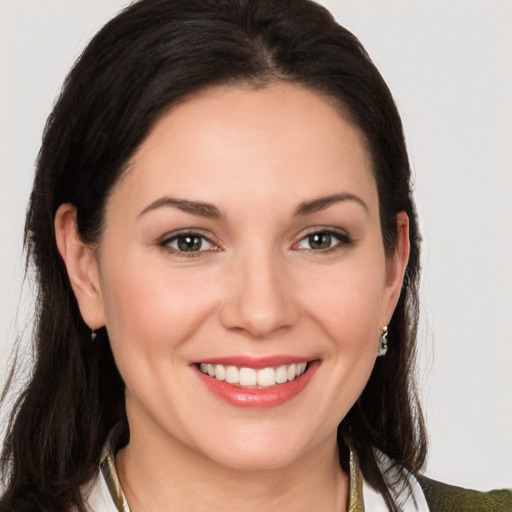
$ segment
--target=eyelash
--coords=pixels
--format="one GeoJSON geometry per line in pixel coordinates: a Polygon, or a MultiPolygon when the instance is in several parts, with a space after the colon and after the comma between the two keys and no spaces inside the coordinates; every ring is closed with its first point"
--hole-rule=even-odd
{"type": "Polygon", "coordinates": [[[196,231],[182,231],[163,238],[158,244],[159,246],[180,257],[192,258],[197,257],[206,252],[218,251],[219,247],[206,236],[196,231]],[[179,244],[180,239],[187,239],[185,238],[196,239],[200,240],[199,250],[189,251],[182,250],[178,247],[172,247],[171,244],[175,242],[179,244]],[[213,248],[201,249],[205,242],[213,248]]]}
{"type": "Polygon", "coordinates": [[[353,245],[354,242],[352,238],[347,232],[330,229],[323,229],[319,228],[311,231],[301,238],[295,245],[293,246],[299,248],[300,243],[307,242],[311,243],[311,239],[312,237],[321,235],[329,237],[331,242],[336,242],[333,244],[326,248],[319,249],[307,248],[302,249],[315,254],[325,254],[339,251],[347,248],[353,245]]]}
{"type": "MultiPolygon", "coordinates": [[[[196,231],[183,231],[164,238],[158,242],[159,246],[180,257],[191,258],[200,256],[206,252],[215,252],[220,250],[219,246],[213,242],[206,236],[196,231]],[[188,251],[179,246],[180,240],[189,245],[193,240],[186,241],[186,238],[193,239],[197,239],[200,241],[197,250],[188,251]],[[172,247],[173,242],[179,245],[176,247],[172,247]],[[203,249],[205,243],[210,247],[203,249]]],[[[331,229],[315,229],[300,238],[300,240],[292,245],[292,248],[296,250],[304,250],[316,254],[325,254],[335,252],[350,247],[354,242],[348,233],[331,229]],[[329,242],[336,242],[328,247],[319,249],[300,247],[303,242],[311,243],[314,236],[329,236],[329,242]]]]}

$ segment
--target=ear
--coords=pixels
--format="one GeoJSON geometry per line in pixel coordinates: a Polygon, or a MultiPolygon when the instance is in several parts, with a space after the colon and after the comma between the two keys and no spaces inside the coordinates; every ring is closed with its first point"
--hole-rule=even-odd
{"type": "Polygon", "coordinates": [[[54,223],[57,247],[66,267],[71,286],[74,292],[84,322],[92,329],[96,329],[105,325],[104,311],[99,276],[98,262],[92,248],[83,242],[78,233],[76,221],[76,208],[71,204],[67,203],[60,206],[56,213],[54,223]]]}
{"type": "Polygon", "coordinates": [[[387,325],[391,318],[400,296],[401,291],[406,268],[409,260],[410,249],[409,232],[409,218],[405,211],[401,211],[396,216],[397,243],[394,253],[387,261],[386,280],[386,301],[383,321],[382,325],[387,325]]]}

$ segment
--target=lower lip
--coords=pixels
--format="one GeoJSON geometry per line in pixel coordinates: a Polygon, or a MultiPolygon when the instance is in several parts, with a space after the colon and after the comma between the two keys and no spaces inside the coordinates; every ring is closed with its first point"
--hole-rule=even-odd
{"type": "Polygon", "coordinates": [[[270,408],[277,407],[287,402],[296,396],[307,386],[319,365],[319,361],[309,362],[307,371],[299,377],[291,381],[271,387],[262,389],[249,389],[236,386],[216,379],[208,376],[203,373],[194,365],[197,375],[210,391],[231,405],[244,408],[270,408]]]}

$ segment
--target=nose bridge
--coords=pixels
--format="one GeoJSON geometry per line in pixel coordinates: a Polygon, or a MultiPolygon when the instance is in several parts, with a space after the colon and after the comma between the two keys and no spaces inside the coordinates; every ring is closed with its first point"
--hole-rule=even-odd
{"type": "Polygon", "coordinates": [[[254,337],[259,338],[267,337],[278,330],[292,325],[297,318],[297,314],[287,282],[286,260],[271,246],[260,247],[249,249],[235,256],[231,269],[230,290],[223,306],[222,319],[225,326],[232,329],[242,330],[254,337]]]}

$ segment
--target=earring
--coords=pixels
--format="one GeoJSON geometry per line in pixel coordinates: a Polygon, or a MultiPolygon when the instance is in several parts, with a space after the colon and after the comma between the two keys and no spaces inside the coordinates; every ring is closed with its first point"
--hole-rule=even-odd
{"type": "Polygon", "coordinates": [[[91,341],[95,341],[95,340],[97,336],[97,334],[96,329],[91,329],[90,337],[91,341]]]}
{"type": "Polygon", "coordinates": [[[382,333],[380,335],[379,342],[379,346],[377,354],[378,357],[385,356],[387,352],[388,348],[387,337],[388,333],[388,329],[385,325],[382,329],[382,333]]]}

